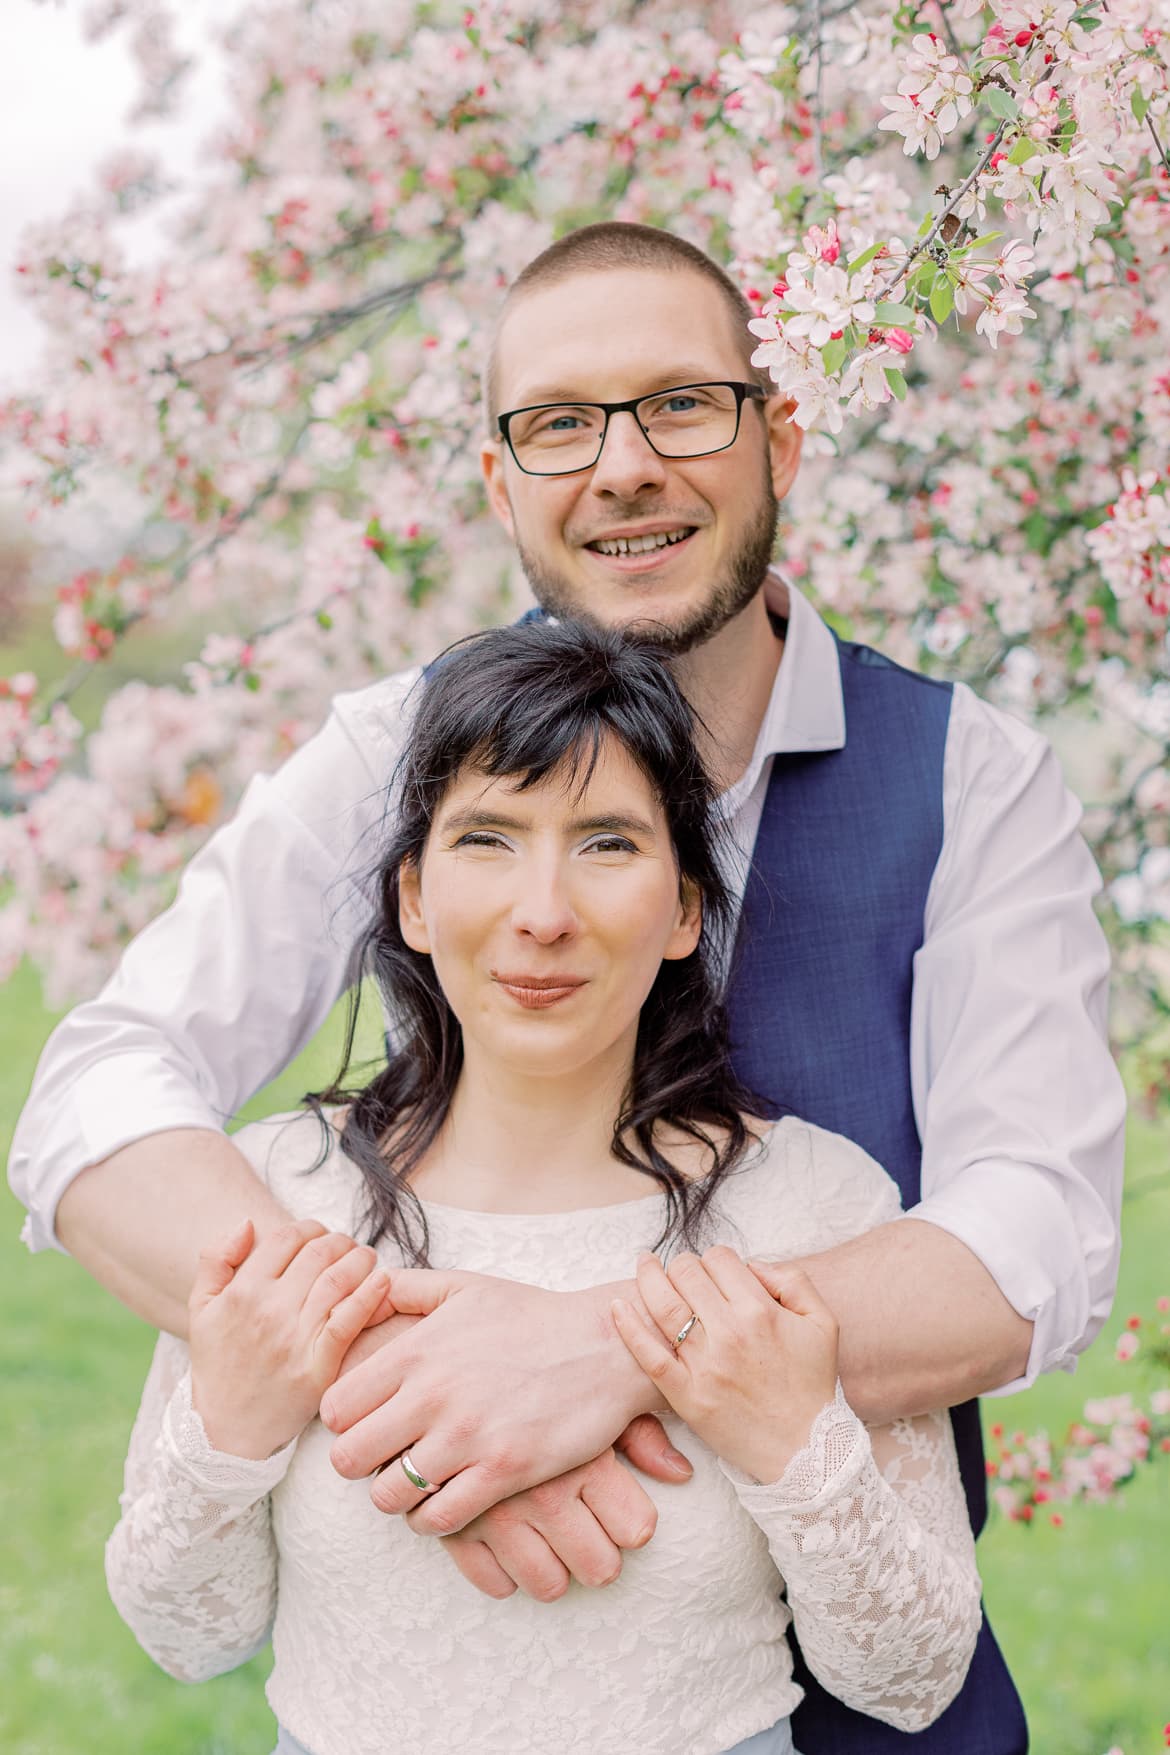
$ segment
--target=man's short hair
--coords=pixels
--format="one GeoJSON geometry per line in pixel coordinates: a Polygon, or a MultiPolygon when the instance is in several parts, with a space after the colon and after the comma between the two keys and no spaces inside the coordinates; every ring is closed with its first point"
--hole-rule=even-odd
{"type": "Polygon", "coordinates": [[[495,320],[482,379],[484,415],[489,436],[496,437],[498,340],[503,324],[514,305],[528,293],[584,273],[627,268],[685,271],[701,274],[717,288],[732,321],[732,330],[741,348],[745,380],[759,385],[772,395],[776,389],[766,370],[751,365],[751,354],[759,343],[746,326],[756,312],[728,274],[698,247],[664,229],[628,222],[600,222],[571,231],[530,261],[511,284],[495,320]]]}

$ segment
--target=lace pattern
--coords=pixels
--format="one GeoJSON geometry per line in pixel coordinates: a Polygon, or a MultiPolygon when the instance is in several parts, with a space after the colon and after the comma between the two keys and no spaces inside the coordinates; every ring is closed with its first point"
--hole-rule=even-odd
{"type": "MultiPolygon", "coordinates": [[[[111,1595],[143,1646],[174,1676],[193,1681],[240,1664],[272,1631],[276,1657],[268,1695],[282,1724],[317,1755],[383,1755],[385,1723],[414,1755],[629,1755],[711,1755],[775,1723],[800,1701],[785,1633],[792,1618],[819,1679],[853,1706],[909,1730],[945,1708],[962,1678],[979,1622],[979,1586],[948,1419],[932,1415],[867,1433],[839,1392],[777,1484],[740,1478],[673,1418],[666,1427],[696,1468],[691,1482],[668,1487],[643,1479],[660,1516],[653,1541],[625,1557],[621,1577],[603,1592],[572,1587],[554,1604],[482,1598],[460,1576],[441,1546],[373,1510],[365,1482],[343,1482],[329,1464],[330,1435],[314,1421],[294,1444],[261,1463],[217,1455],[191,1406],[185,1347],[162,1337],[130,1445],[122,1518],[106,1553],[111,1595]]],[[[787,1119],[768,1134],[765,1149],[719,1190],[718,1236],[775,1259],[813,1252],[897,1216],[896,1187],[861,1150],[836,1137],[787,1119]]],[[[432,1260],[567,1289],[625,1277],[662,1225],[658,1198],[587,1211],[544,1215],[474,1214],[431,1205],[432,1260]]],[[[355,1169],[336,1152],[311,1176],[322,1138],[313,1118],[237,1135],[290,1212],[351,1226],[358,1192],[355,1169]]]]}

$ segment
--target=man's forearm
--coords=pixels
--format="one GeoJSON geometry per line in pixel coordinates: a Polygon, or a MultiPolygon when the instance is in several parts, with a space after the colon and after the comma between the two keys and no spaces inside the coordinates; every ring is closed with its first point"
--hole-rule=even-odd
{"type": "Polygon", "coordinates": [[[875,1424],[961,1403],[1025,1374],[1033,1326],[1008,1303],[985,1266],[965,1244],[932,1223],[906,1217],[801,1262],[832,1309],[840,1325],[840,1377],[848,1401],[863,1420],[875,1424]]]}
{"type": "Polygon", "coordinates": [[[200,1250],[232,1229],[244,1217],[252,1217],[259,1234],[270,1229],[287,1216],[228,1137],[210,1130],[182,1129],[152,1134],[123,1148],[78,1175],[61,1198],[56,1215],[56,1231],[68,1251],[119,1300],[151,1324],[180,1336],[186,1333],[188,1297],[200,1250]]]}

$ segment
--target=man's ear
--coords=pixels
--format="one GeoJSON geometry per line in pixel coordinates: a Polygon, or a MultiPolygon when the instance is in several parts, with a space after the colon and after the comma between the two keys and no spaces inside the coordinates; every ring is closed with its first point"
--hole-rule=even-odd
{"type": "Polygon", "coordinates": [[[795,404],[777,393],[769,397],[763,406],[768,440],[772,486],[777,501],[783,501],[792,486],[800,463],[803,438],[803,432],[791,418],[795,404]]]}
{"type": "Polygon", "coordinates": [[[398,889],[398,909],[400,930],[408,947],[423,954],[429,954],[431,947],[421,900],[421,872],[415,859],[406,859],[400,867],[398,889]]]}
{"type": "Polygon", "coordinates": [[[688,956],[697,948],[702,928],[702,902],[697,886],[690,879],[683,879],[680,885],[678,912],[673,930],[663,954],[664,960],[677,960],[688,956]]]}
{"type": "Polygon", "coordinates": [[[505,445],[499,438],[485,440],[481,447],[481,467],[489,504],[492,511],[511,539],[515,540],[514,519],[505,480],[505,445]]]}

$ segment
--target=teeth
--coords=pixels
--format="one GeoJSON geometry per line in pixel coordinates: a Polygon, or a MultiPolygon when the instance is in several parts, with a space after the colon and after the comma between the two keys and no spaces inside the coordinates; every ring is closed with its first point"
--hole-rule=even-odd
{"type": "Polygon", "coordinates": [[[630,554],[643,553],[655,549],[676,544],[691,534],[690,530],[680,530],[667,533],[663,532],[650,533],[640,536],[599,541],[592,545],[600,552],[607,555],[630,554]]]}

